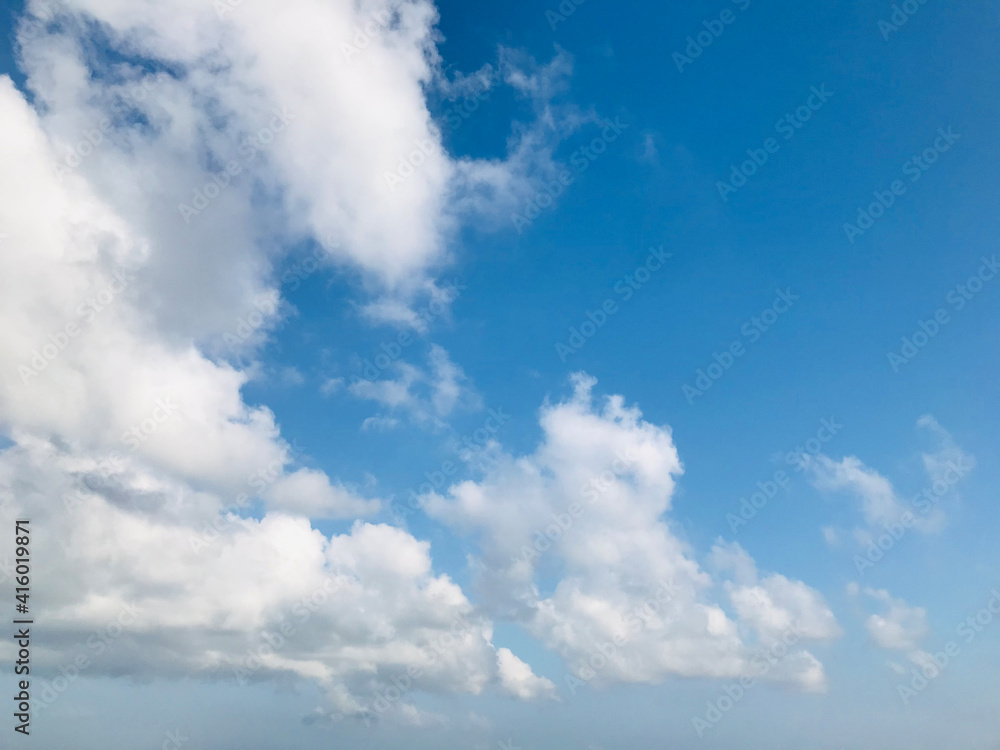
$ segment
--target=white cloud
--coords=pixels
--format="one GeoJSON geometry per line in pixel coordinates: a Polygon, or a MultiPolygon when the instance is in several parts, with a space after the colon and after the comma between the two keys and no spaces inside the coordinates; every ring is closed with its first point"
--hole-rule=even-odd
{"type": "Polygon", "coordinates": [[[862,513],[865,520],[872,527],[877,527],[898,522],[906,507],[895,491],[890,481],[877,472],[867,467],[857,458],[853,456],[844,457],[839,463],[822,454],[808,460],[808,468],[812,471],[815,485],[822,491],[848,490],[858,496],[862,503],[862,513]]]}
{"type": "Polygon", "coordinates": [[[783,634],[793,627],[805,638],[821,640],[837,638],[842,632],[833,614],[820,594],[800,581],[793,581],[778,573],[759,579],[755,563],[740,545],[734,542],[727,544],[719,540],[713,550],[713,560],[720,568],[734,570],[735,581],[726,581],[725,588],[741,621],[751,626],[765,642],[776,643],[783,634]]]}
{"type": "MultiPolygon", "coordinates": [[[[669,675],[729,677],[753,673],[752,652],[740,633],[755,634],[759,643],[772,642],[787,624],[800,625],[800,640],[835,637],[840,631],[820,595],[803,584],[775,575],[758,582],[754,564],[738,545],[719,549],[718,556],[730,555],[736,563],[738,582],[728,587],[736,613],[735,621],[710,596],[713,579],[698,567],[687,544],[677,537],[663,516],[670,508],[676,478],[683,470],[668,429],[647,423],[637,408],[626,406],[621,396],[612,396],[595,405],[592,378],[577,374],[571,399],[543,407],[540,419],[544,438],[534,453],[520,457],[499,454],[480,481],[465,481],[427,499],[426,512],[455,528],[478,535],[481,555],[475,562],[479,595],[492,612],[521,621],[529,631],[563,656],[573,674],[603,682],[656,682],[669,675]],[[541,595],[537,581],[542,571],[560,570],[560,578],[550,594],[541,595]],[[610,648],[615,656],[590,674],[595,655],[610,648]],[[759,605],[750,592],[758,587],[768,601],[759,605]]],[[[822,689],[823,669],[807,651],[797,650],[784,660],[785,672],[776,669],[769,676],[809,689],[822,689]]]]}
{"type": "MultiPolygon", "coordinates": [[[[941,502],[946,496],[955,495],[955,485],[975,467],[975,459],[956,445],[951,435],[939,425],[933,417],[926,415],[917,420],[917,427],[929,432],[938,444],[936,451],[921,454],[922,464],[929,481],[919,494],[908,500],[899,494],[890,480],[854,456],[849,456],[837,461],[823,454],[802,457],[803,464],[809,472],[816,487],[825,492],[847,491],[861,500],[861,511],[866,527],[854,528],[854,537],[861,544],[871,544],[873,536],[908,519],[912,522],[903,524],[906,528],[911,527],[923,533],[932,533],[943,529],[946,518],[941,502]]],[[[836,537],[823,529],[829,543],[836,537]]]]}
{"type": "Polygon", "coordinates": [[[320,387],[321,394],[326,395],[334,394],[340,391],[346,385],[343,377],[335,377],[333,378],[328,378],[320,387]]]}
{"type": "Polygon", "coordinates": [[[501,684],[504,690],[518,698],[529,700],[542,696],[554,697],[556,693],[555,686],[550,680],[534,675],[530,667],[507,648],[499,648],[497,652],[498,666],[501,684]]]}
{"type": "Polygon", "coordinates": [[[909,607],[904,600],[893,598],[886,589],[865,588],[864,593],[871,598],[884,604],[886,610],[881,614],[873,614],[866,619],[866,628],[873,642],[881,648],[886,649],[916,652],[919,642],[927,635],[926,611],[920,607],[909,607]]]}
{"type": "Polygon", "coordinates": [[[379,510],[381,503],[377,500],[367,500],[358,496],[343,486],[333,486],[328,476],[322,472],[304,468],[278,478],[266,492],[270,508],[277,510],[295,513],[311,518],[350,518],[373,514],[379,510]]]}
{"type": "MultiPolygon", "coordinates": [[[[428,357],[428,368],[422,369],[403,361],[395,361],[390,367],[398,376],[394,379],[387,377],[378,380],[358,379],[348,387],[350,393],[359,398],[376,402],[393,413],[407,414],[415,423],[439,425],[458,408],[471,409],[481,408],[481,400],[471,386],[461,367],[452,362],[446,351],[438,345],[431,345],[428,357]]],[[[365,428],[379,428],[394,427],[399,421],[387,415],[380,415],[365,420],[365,428]]]]}
{"type": "MultiPolygon", "coordinates": [[[[349,533],[325,539],[303,516],[349,518],[378,508],[318,470],[295,467],[271,410],[245,403],[240,391],[259,368],[251,359],[289,313],[274,268],[281,255],[301,239],[322,239],[338,269],[357,275],[368,294],[404,301],[435,286],[431,276],[447,259],[448,240],[465,211],[460,187],[478,188],[444,151],[426,107],[425,88],[437,75],[433,5],[423,2],[241,4],[221,17],[210,1],[70,0],[59,4],[60,22],[19,37],[32,106],[6,77],[0,79],[0,225],[5,236],[0,266],[0,422],[13,444],[0,450],[0,510],[29,516],[48,532],[36,542],[40,574],[55,583],[37,606],[45,645],[33,654],[42,672],[74,657],[74,647],[130,604],[141,614],[91,674],[232,678],[232,668],[285,621],[296,620],[296,634],[254,672],[254,678],[300,677],[320,681],[338,711],[363,712],[371,691],[411,665],[422,669],[417,689],[472,692],[511,687],[510,658],[503,680],[489,625],[449,578],[432,574],[428,545],[397,529],[358,522],[349,533]],[[347,59],[340,47],[382,9],[391,16],[360,54],[347,59]],[[394,191],[385,178],[418,148],[423,162],[394,191]],[[336,586],[306,619],[295,620],[303,600],[324,591],[331,575],[336,586]],[[472,622],[443,654],[433,655],[455,622],[472,622]],[[95,28],[116,55],[90,55],[95,28]]],[[[433,354],[427,413],[441,416],[464,403],[461,372],[443,355],[433,354]]],[[[488,164],[515,184],[527,174],[521,161],[488,164]]],[[[513,670],[522,693],[539,687],[520,667],[513,670]]],[[[29,3],[43,17],[49,4],[29,3]]]]}

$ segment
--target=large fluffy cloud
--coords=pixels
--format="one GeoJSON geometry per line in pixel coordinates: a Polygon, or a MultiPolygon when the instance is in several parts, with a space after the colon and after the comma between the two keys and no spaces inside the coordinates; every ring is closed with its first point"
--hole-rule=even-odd
{"type": "MultiPolygon", "coordinates": [[[[428,544],[397,528],[357,521],[346,533],[326,538],[311,526],[310,518],[350,518],[376,512],[381,502],[353,491],[350,478],[330,478],[290,450],[270,409],[243,401],[241,390],[254,371],[235,355],[252,357],[288,312],[274,268],[293,246],[319,243],[329,268],[354,276],[376,297],[364,314],[427,332],[411,315],[414,297],[437,294],[434,270],[448,259],[449,238],[461,217],[510,208],[550,166],[553,141],[592,117],[550,104],[570,61],[561,52],[546,66],[505,50],[499,62],[502,80],[532,101],[536,122],[519,125],[506,160],[453,159],[444,150],[425,103],[427,86],[441,83],[432,4],[422,1],[237,3],[69,0],[56,6],[31,3],[37,22],[23,27],[18,38],[32,103],[6,79],[1,80],[0,228],[5,236],[0,271],[0,422],[11,443],[0,451],[0,511],[33,518],[38,575],[50,582],[33,602],[44,637],[35,655],[43,671],[87,655],[89,673],[311,679],[324,686],[336,714],[389,714],[420,721],[408,697],[387,698],[386,686],[478,693],[491,686],[525,699],[551,695],[555,687],[507,649],[494,647],[489,616],[515,617],[588,680],[655,681],[669,674],[731,676],[750,673],[753,648],[775,641],[786,622],[801,638],[831,638],[837,630],[821,598],[804,584],[777,576],[737,576],[727,586],[729,611],[713,597],[715,582],[664,519],[681,466],[668,429],[649,424],[618,396],[594,408],[591,379],[579,376],[573,398],[542,410],[543,443],[532,456],[502,456],[481,481],[461,484],[427,503],[431,514],[481,538],[480,610],[447,576],[434,573],[428,544]],[[594,675],[582,674],[609,642],[618,654],[594,675]],[[90,637],[115,629],[114,645],[90,654],[90,637]]],[[[403,369],[393,391],[354,392],[432,423],[469,401],[461,372],[442,349],[430,348],[431,375],[403,369]]],[[[801,648],[771,675],[808,688],[822,686],[822,667],[801,648]]]]}
{"type": "MultiPolygon", "coordinates": [[[[320,3],[71,2],[32,3],[19,35],[20,57],[32,96],[30,104],[6,77],[0,81],[2,266],[0,276],[0,423],[11,444],[0,450],[0,511],[33,518],[39,575],[52,582],[34,601],[46,645],[35,653],[42,669],[71,662],[95,632],[105,632],[127,612],[128,626],[87,668],[92,674],[213,675],[230,680],[252,652],[251,678],[291,675],[319,680],[339,713],[370,714],[379,690],[402,673],[416,689],[479,692],[491,684],[520,697],[542,696],[551,686],[509,651],[493,647],[490,627],[453,582],[432,572],[428,545],[397,529],[358,521],[348,533],[327,538],[312,529],[309,518],[351,518],[377,512],[380,502],[303,463],[286,443],[270,409],[245,403],[240,391],[254,371],[234,355],[253,355],[286,314],[275,263],[302,239],[323,245],[329,266],[357,276],[371,289],[407,305],[415,294],[434,294],[433,268],[446,260],[450,228],[459,214],[455,162],[444,152],[426,106],[424,88],[437,72],[433,6],[428,2],[320,3]],[[272,654],[259,652],[291,623],[294,627],[272,654]]],[[[442,350],[431,351],[439,367],[434,413],[448,412],[459,397],[458,372],[442,350]]],[[[402,699],[384,709],[412,717],[415,709],[402,699]]]]}
{"type": "MultiPolygon", "coordinates": [[[[669,675],[730,676],[753,674],[753,648],[771,646],[785,636],[792,642],[836,637],[840,630],[821,596],[804,584],[776,574],[759,580],[752,560],[739,546],[718,546],[715,559],[730,558],[718,567],[736,573],[725,585],[736,619],[712,599],[713,579],[696,563],[693,552],[665,520],[681,465],[669,429],[650,424],[619,395],[594,404],[594,379],[579,373],[571,399],[543,407],[540,421],[545,438],[533,454],[521,457],[494,455],[482,481],[466,481],[425,499],[427,512],[453,527],[479,536],[482,555],[475,562],[480,596],[496,615],[518,619],[537,637],[564,656],[572,673],[587,681],[654,682],[669,675]]],[[[813,690],[823,687],[823,669],[809,652],[797,649],[772,676],[813,690]]]]}

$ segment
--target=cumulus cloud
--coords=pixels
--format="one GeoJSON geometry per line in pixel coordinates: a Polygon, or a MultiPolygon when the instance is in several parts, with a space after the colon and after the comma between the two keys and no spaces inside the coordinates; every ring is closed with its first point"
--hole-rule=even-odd
{"type": "MultiPolygon", "coordinates": [[[[512,616],[579,670],[609,641],[619,650],[597,679],[647,683],[669,675],[732,676],[751,673],[752,641],[772,637],[777,623],[803,616],[806,638],[828,638],[834,628],[805,584],[773,576],[737,581],[729,591],[732,614],[712,598],[713,581],[665,518],[682,467],[668,428],[647,423],[617,395],[594,407],[592,379],[578,375],[572,399],[542,408],[543,443],[532,456],[505,456],[478,482],[465,482],[429,500],[430,513],[481,538],[481,612],[448,576],[434,574],[428,544],[397,528],[356,521],[347,533],[323,536],[309,518],[348,518],[373,512],[379,504],[293,457],[271,410],[242,400],[258,351],[291,312],[274,268],[299,241],[322,245],[333,271],[350,275],[374,299],[361,308],[371,318],[426,330],[411,314],[415,297],[432,295],[458,223],[472,215],[501,218],[553,170],[552,152],[559,139],[596,117],[553,103],[572,66],[562,51],[546,64],[506,50],[501,53],[501,80],[531,102],[533,121],[517,124],[504,160],[454,159],[444,151],[425,96],[439,78],[434,6],[422,0],[315,3],[310,0],[217,7],[199,0],[69,0],[58,5],[28,3],[39,22],[19,29],[20,57],[33,103],[1,79],[0,226],[5,236],[0,287],[0,421],[12,444],[0,449],[0,510],[29,517],[47,532],[35,541],[39,576],[54,583],[37,594],[40,646],[33,654],[42,673],[72,659],[89,636],[129,611],[129,622],[114,646],[89,665],[90,674],[316,680],[337,715],[386,713],[416,724],[434,721],[405,699],[381,712],[374,697],[398,675],[415,673],[414,690],[480,693],[492,686],[524,699],[550,695],[553,686],[507,649],[493,647],[490,615],[512,616]],[[743,600],[741,587],[758,587],[771,599],[766,607],[743,600]],[[561,569],[556,587],[542,596],[537,580],[561,569]],[[112,54],[95,54],[94,33],[112,54]]],[[[401,363],[393,379],[350,391],[418,421],[435,421],[475,402],[464,376],[442,348],[432,347],[426,370],[401,363]]],[[[822,667],[802,649],[788,656],[787,681],[809,688],[822,682],[822,667]]]]}
{"type": "Polygon", "coordinates": [[[820,594],[800,581],[790,580],[779,573],[759,578],[754,561],[738,543],[726,543],[720,540],[712,550],[712,561],[720,568],[734,572],[734,580],[725,582],[724,586],[741,621],[751,626],[764,641],[772,643],[780,639],[782,634],[793,628],[806,638],[824,640],[838,638],[842,633],[834,615],[820,594]]]}
{"type": "MultiPolygon", "coordinates": [[[[351,518],[377,511],[378,500],[360,497],[343,481],[297,464],[270,409],[244,402],[241,390],[258,370],[254,357],[290,313],[275,266],[300,240],[323,247],[330,270],[355,278],[362,293],[403,304],[435,289],[434,273],[448,260],[449,239],[468,208],[461,191],[478,189],[470,159],[459,164],[446,153],[426,105],[426,90],[439,74],[433,4],[419,1],[253,4],[226,6],[189,0],[106,2],[68,0],[57,5],[29,2],[17,43],[32,103],[6,78],[1,78],[0,229],[5,237],[0,269],[0,425],[9,440],[0,451],[0,511],[29,516],[48,532],[36,542],[40,575],[56,583],[36,598],[43,646],[34,653],[42,671],[68,661],[90,634],[132,607],[136,615],[114,648],[90,666],[91,674],[231,677],[252,649],[294,623],[284,646],[249,670],[254,680],[291,676],[319,681],[338,712],[365,713],[371,693],[402,670],[419,668],[418,689],[477,693],[491,685],[519,695],[542,694],[545,682],[491,644],[491,628],[452,580],[432,573],[428,545],[397,529],[358,522],[345,534],[326,538],[310,526],[309,518],[351,518]]],[[[431,354],[427,413],[439,418],[464,403],[463,375],[442,350],[431,354]]],[[[487,165],[514,185],[529,172],[520,160],[487,165]]],[[[397,713],[412,716],[414,708],[403,701],[397,713]]]]}
{"type": "MultiPolygon", "coordinates": [[[[756,566],[739,546],[719,547],[717,557],[730,557],[737,581],[727,585],[735,616],[712,599],[713,578],[699,567],[689,546],[675,534],[664,515],[669,512],[676,479],[683,471],[669,428],[652,425],[618,395],[597,401],[592,393],[596,380],[584,374],[576,374],[570,399],[543,407],[540,418],[544,438],[534,453],[524,456],[496,455],[481,480],[463,482],[427,497],[425,508],[431,516],[479,538],[480,554],[474,562],[479,597],[495,615],[515,619],[566,660],[572,674],[587,682],[656,682],[670,675],[728,677],[753,673],[753,647],[773,643],[791,624],[799,628],[796,640],[834,638],[840,631],[820,595],[805,585],[776,575],[757,580],[756,566]],[[541,595],[539,580],[557,570],[560,574],[550,594],[541,595]],[[594,658],[610,650],[614,658],[594,658]]],[[[768,676],[809,689],[822,689],[823,668],[807,651],[797,650],[768,676]]]]}
{"type": "MultiPolygon", "coordinates": [[[[6,513],[31,515],[33,526],[46,531],[33,541],[38,575],[53,583],[37,594],[38,620],[45,633],[33,655],[42,670],[72,661],[78,652],[91,655],[88,674],[180,677],[190,675],[229,680],[310,679],[320,683],[334,708],[347,716],[370,712],[378,691],[409,669],[419,670],[419,689],[479,693],[492,684],[510,690],[510,656],[502,677],[491,629],[452,580],[433,573],[428,544],[392,527],[357,522],[349,532],[326,538],[303,519],[272,512],[260,520],[228,513],[220,524],[216,497],[195,495],[169,479],[128,469],[110,474],[97,488],[80,483],[80,473],[91,469],[78,458],[41,441],[0,453],[0,479],[4,488],[0,501],[6,513]],[[107,653],[95,654],[83,645],[91,634],[104,631],[125,609],[137,613],[107,653]],[[53,504],[38,503],[37,495],[67,500],[53,504]]],[[[525,664],[515,671],[525,687],[535,684],[525,664]]]]}
{"type": "Polygon", "coordinates": [[[501,684],[504,690],[514,696],[523,699],[528,700],[543,696],[553,697],[555,693],[555,685],[548,679],[534,675],[530,667],[507,648],[501,648],[497,650],[498,667],[501,684]]]}

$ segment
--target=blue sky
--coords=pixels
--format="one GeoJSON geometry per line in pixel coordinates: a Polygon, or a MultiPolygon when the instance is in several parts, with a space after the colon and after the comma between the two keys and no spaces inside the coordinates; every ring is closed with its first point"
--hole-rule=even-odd
{"type": "Polygon", "coordinates": [[[46,196],[57,226],[94,222],[113,242],[76,228],[55,239],[31,205],[8,206],[7,327],[40,323],[3,343],[3,508],[37,517],[55,561],[39,568],[39,680],[49,680],[107,616],[96,602],[139,596],[149,614],[105,659],[32,720],[33,741],[52,747],[159,747],[179,727],[189,748],[378,747],[404,740],[417,747],[792,748],[996,747],[1000,740],[990,679],[1000,664],[1000,640],[993,620],[967,642],[958,625],[993,603],[1000,609],[995,528],[997,365],[998,72],[989,64],[1000,21],[987,3],[866,4],[840,1],[781,6],[750,0],[620,6],[588,2],[459,5],[421,2],[292,4],[284,15],[259,3],[106,6],[68,0],[60,18],[15,50],[19,5],[7,5],[3,69],[17,88],[4,94],[6,196],[17,196],[40,138],[64,155],[121,91],[150,80],[150,97],[128,102],[141,116],[113,120],[100,147],[46,196]],[[290,580],[309,581],[338,548],[363,599],[335,600],[287,663],[267,666],[246,686],[232,679],[231,663],[272,629],[290,580]],[[141,539],[99,538],[37,497],[69,490],[85,464],[120,446],[116,426],[140,423],[157,393],[178,394],[183,417],[165,420],[114,478],[119,491],[91,498],[106,528],[141,539]],[[99,282],[119,262],[138,278],[90,329],[86,352],[69,349],[29,386],[17,366],[66,317],[59,298],[99,282]],[[369,727],[371,695],[428,648],[427,612],[451,608],[488,620],[492,636],[458,651],[447,673],[432,670],[369,727]],[[615,474],[613,490],[522,577],[506,564],[538,520],[566,511],[574,481],[603,470],[614,446],[638,446],[638,462],[615,474]],[[656,565],[685,579],[668,618],[644,627],[584,689],[569,682],[605,623],[647,598],[656,565]],[[240,509],[223,534],[232,552],[176,563],[177,579],[152,572],[186,528],[194,535],[287,443],[302,451],[240,509]],[[175,210],[283,106],[295,115],[259,160],[236,156],[244,171],[189,224],[175,210]],[[777,642],[786,621],[805,622],[804,656],[756,674],[750,655],[777,642]],[[404,15],[345,63],[341,45],[384,7],[404,15]],[[426,138],[431,145],[397,191],[375,195],[384,173],[426,138]],[[734,531],[742,500],[770,482],[783,485],[734,531]],[[906,530],[871,567],[857,564],[910,510],[906,530]],[[742,675],[757,681],[713,722],[710,709],[742,675]],[[74,566],[89,572],[86,595],[44,578],[74,566]],[[953,640],[959,652],[918,691],[919,672],[953,640]],[[225,343],[256,305],[264,322],[235,349],[225,343]],[[382,639],[355,664],[352,627],[382,639]],[[487,434],[496,441],[466,461],[461,440],[487,434]],[[936,482],[944,488],[926,515],[912,501],[936,482]],[[424,500],[405,520],[392,512],[413,489],[424,500]],[[212,581],[241,597],[211,609],[212,581]],[[215,45],[238,64],[220,73],[208,60],[215,45]],[[434,600],[434,580],[454,583],[455,599],[434,600]],[[425,323],[411,317],[452,288],[425,323]]]}

